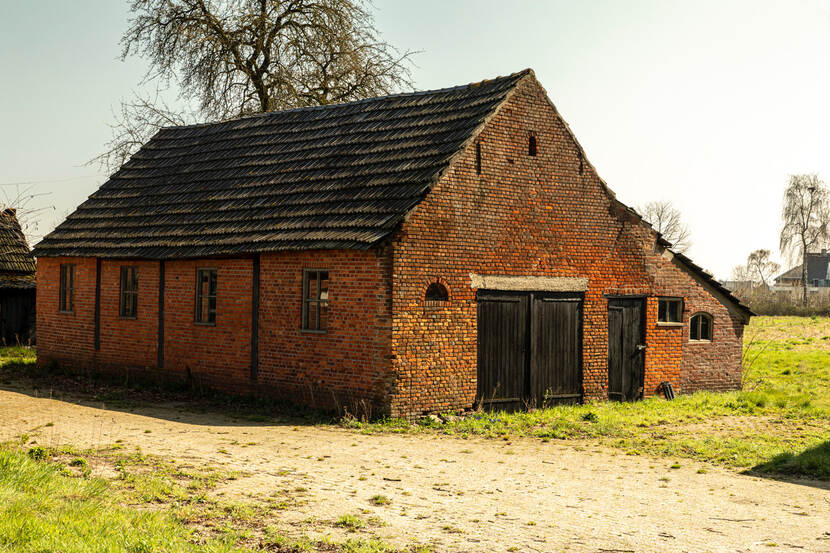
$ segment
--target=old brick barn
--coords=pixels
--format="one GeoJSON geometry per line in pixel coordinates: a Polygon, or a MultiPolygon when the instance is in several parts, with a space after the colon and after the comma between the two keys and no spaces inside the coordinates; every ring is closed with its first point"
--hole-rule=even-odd
{"type": "Polygon", "coordinates": [[[598,398],[629,400],[660,393],[665,380],[679,393],[740,387],[742,332],[752,313],[700,267],[678,253],[634,211],[622,204],[601,180],[531,70],[509,76],[443,90],[396,95],[343,104],[262,114],[214,124],[164,128],[36,247],[38,364],[54,362],[71,369],[187,379],[227,392],[274,395],[322,407],[353,406],[399,417],[483,405],[508,408],[598,398]]]}

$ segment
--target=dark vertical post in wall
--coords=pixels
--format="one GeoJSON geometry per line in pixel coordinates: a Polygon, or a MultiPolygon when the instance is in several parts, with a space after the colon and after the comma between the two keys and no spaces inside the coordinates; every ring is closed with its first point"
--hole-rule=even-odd
{"type": "Polygon", "coordinates": [[[158,298],[158,330],[157,335],[158,339],[157,352],[157,364],[158,368],[164,368],[164,307],[165,285],[165,263],[162,259],[159,263],[159,275],[158,298]]]}
{"type": "Polygon", "coordinates": [[[260,254],[255,254],[253,261],[252,292],[252,315],[251,338],[251,379],[257,379],[258,373],[258,333],[260,278],[260,254]]]}
{"type": "Polygon", "coordinates": [[[100,349],[100,298],[101,276],[101,258],[96,258],[96,273],[95,290],[94,313],[94,350],[97,351],[100,349]]]}

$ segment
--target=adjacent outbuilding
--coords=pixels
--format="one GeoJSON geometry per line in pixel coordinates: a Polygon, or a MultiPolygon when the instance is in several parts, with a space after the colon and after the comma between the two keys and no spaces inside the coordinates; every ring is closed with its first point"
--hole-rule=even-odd
{"type": "Polygon", "coordinates": [[[36,265],[19,222],[14,208],[5,208],[0,213],[0,343],[7,345],[31,345],[35,338],[35,312],[36,280],[35,275],[36,265]]]}
{"type": "Polygon", "coordinates": [[[320,407],[344,407],[362,414],[404,416],[471,407],[513,408],[590,399],[634,400],[661,392],[664,381],[679,393],[740,387],[742,335],[752,313],[698,265],[672,249],[636,212],[622,204],[599,176],[534,75],[528,71],[449,89],[396,95],[343,104],[268,113],[219,123],[163,129],[34,249],[38,259],[38,363],[159,378],[184,378],[231,393],[272,395],[320,407]]]}

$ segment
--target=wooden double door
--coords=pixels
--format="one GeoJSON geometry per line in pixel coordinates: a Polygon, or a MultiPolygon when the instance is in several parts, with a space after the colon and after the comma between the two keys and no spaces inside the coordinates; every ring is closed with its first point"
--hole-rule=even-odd
{"type": "Polygon", "coordinates": [[[633,401],[643,398],[645,349],[645,300],[640,298],[609,298],[608,315],[608,391],[609,399],[621,401],[633,401]]]}
{"type": "Polygon", "coordinates": [[[479,291],[478,296],[478,381],[477,392],[478,404],[485,408],[511,410],[564,402],[579,402],[582,398],[582,295],[526,292],[479,291]]]}

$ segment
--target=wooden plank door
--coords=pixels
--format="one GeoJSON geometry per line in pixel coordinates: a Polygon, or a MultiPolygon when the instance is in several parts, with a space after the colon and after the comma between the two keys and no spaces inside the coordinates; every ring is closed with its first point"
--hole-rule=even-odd
{"type": "Polygon", "coordinates": [[[531,324],[531,354],[530,399],[537,407],[559,403],[579,402],[582,398],[582,324],[582,296],[557,296],[534,294],[532,303],[531,324]]]}
{"type": "Polygon", "coordinates": [[[524,405],[527,382],[528,298],[527,294],[515,294],[492,292],[483,292],[478,294],[478,376],[477,395],[479,404],[485,408],[510,410],[519,409],[524,405]]]}
{"type": "Polygon", "coordinates": [[[608,391],[610,400],[631,401],[642,398],[644,382],[645,320],[644,300],[629,298],[609,299],[608,326],[608,391]]]}

